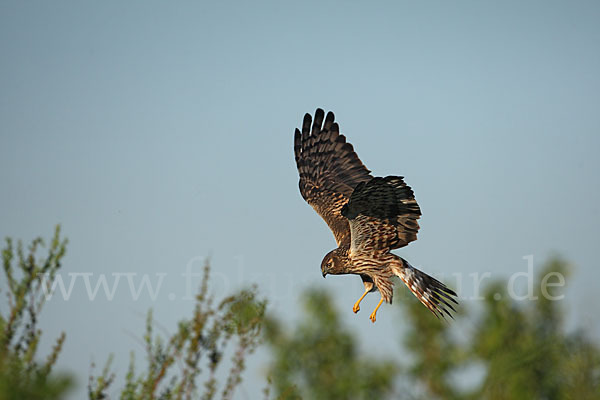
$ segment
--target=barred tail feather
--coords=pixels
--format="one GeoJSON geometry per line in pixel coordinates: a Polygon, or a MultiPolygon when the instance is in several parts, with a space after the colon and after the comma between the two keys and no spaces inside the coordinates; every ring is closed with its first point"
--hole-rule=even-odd
{"type": "Polygon", "coordinates": [[[399,277],[419,300],[424,305],[438,317],[446,318],[446,315],[453,319],[453,317],[450,311],[457,312],[452,304],[459,305],[456,300],[457,294],[446,286],[441,282],[412,266],[405,260],[401,259],[403,265],[399,268],[393,268],[394,273],[399,277]]]}

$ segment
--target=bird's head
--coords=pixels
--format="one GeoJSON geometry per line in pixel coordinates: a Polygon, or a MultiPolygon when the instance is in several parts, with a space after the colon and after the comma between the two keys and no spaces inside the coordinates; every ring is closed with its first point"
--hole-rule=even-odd
{"type": "Polygon", "coordinates": [[[334,249],[325,255],[322,261],[321,265],[321,269],[323,277],[326,277],[327,274],[339,274],[343,273],[343,266],[344,268],[343,257],[339,253],[339,249],[334,249]]]}

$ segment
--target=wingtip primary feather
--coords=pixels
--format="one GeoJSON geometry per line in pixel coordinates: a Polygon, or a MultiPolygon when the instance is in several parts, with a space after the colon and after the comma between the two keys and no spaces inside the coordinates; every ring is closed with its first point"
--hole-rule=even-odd
{"type": "Polygon", "coordinates": [[[312,122],[312,116],[308,113],[307,112],[304,116],[303,120],[302,129],[302,135],[303,141],[307,140],[308,137],[310,133],[310,130],[312,122]]]}
{"type": "Polygon", "coordinates": [[[335,116],[333,112],[329,111],[326,116],[323,128],[325,131],[329,131],[331,128],[335,120],[335,116]]]}
{"type": "Polygon", "coordinates": [[[323,120],[325,115],[324,114],[324,110],[320,108],[318,108],[315,112],[311,134],[311,135],[315,135],[319,133],[322,129],[323,120]]]}

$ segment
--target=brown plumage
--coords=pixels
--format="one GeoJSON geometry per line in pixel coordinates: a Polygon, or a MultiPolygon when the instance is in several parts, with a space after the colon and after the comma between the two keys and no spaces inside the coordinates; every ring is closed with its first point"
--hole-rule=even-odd
{"type": "Polygon", "coordinates": [[[373,177],[357,156],[352,146],[340,132],[332,112],[325,114],[322,109],[317,109],[313,120],[310,114],[305,114],[301,131],[296,128],[294,140],[295,157],[300,177],[299,186],[302,196],[326,222],[332,231],[338,246],[324,257],[320,268],[324,277],[328,274],[355,274],[360,276],[366,290],[354,306],[353,311],[358,313],[360,301],[371,291],[380,290],[381,300],[369,318],[375,323],[376,312],[383,301],[392,303],[393,291],[392,276],[397,275],[421,302],[437,316],[452,316],[449,311],[454,309],[451,303],[457,304],[455,299],[456,293],[437,280],[410,265],[407,261],[389,251],[400,248],[417,239],[419,227],[418,222],[421,212],[411,189],[400,176],[373,177]]]}

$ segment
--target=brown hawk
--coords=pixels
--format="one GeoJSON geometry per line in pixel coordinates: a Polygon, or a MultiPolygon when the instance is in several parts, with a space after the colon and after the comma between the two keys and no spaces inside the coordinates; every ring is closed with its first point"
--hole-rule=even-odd
{"type": "Polygon", "coordinates": [[[332,111],[325,117],[323,109],[316,109],[314,121],[309,113],[305,114],[301,130],[295,129],[294,145],[295,157],[300,177],[299,184],[301,195],[325,221],[333,232],[338,247],[327,254],[321,264],[322,275],[333,274],[355,274],[361,277],[365,290],[363,294],[354,305],[353,310],[356,314],[360,309],[359,305],[368,292],[379,290],[382,298],[370,316],[372,322],[376,321],[376,312],[384,301],[392,303],[393,289],[392,276],[398,276],[421,302],[438,317],[452,316],[448,310],[455,311],[451,303],[458,304],[455,299],[456,293],[437,280],[412,266],[404,259],[389,251],[400,248],[417,239],[418,222],[421,212],[412,190],[400,176],[373,177],[357,156],[352,146],[340,132],[332,111]]]}

